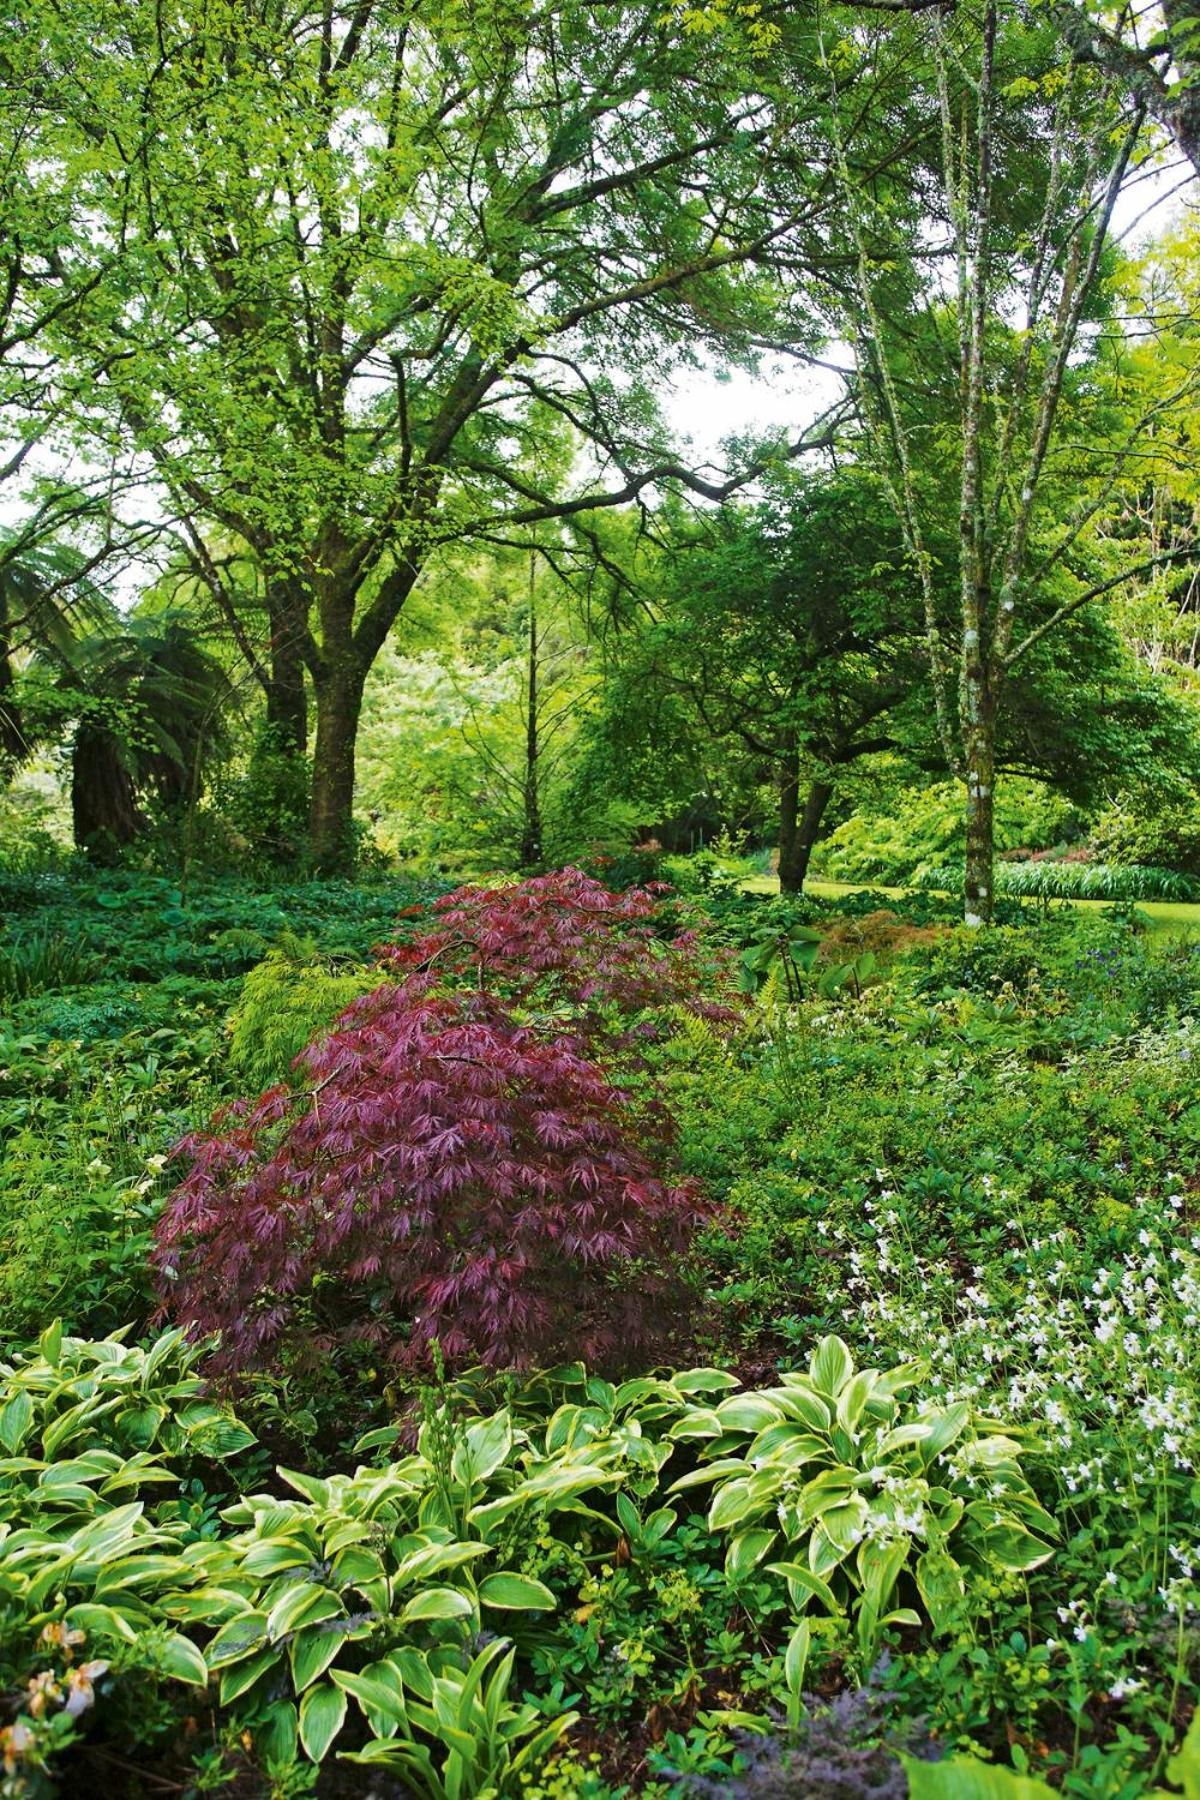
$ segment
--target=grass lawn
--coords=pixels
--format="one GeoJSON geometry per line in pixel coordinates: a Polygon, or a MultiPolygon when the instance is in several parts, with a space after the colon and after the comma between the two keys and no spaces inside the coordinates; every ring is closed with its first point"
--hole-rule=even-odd
{"type": "MultiPolygon", "coordinates": [[[[1200,932],[1200,903],[1148,901],[1139,903],[1139,910],[1149,918],[1153,935],[1162,937],[1188,935],[1200,932]]],[[[841,895],[862,891],[868,887],[893,899],[902,898],[904,888],[879,884],[855,884],[835,881],[813,880],[806,884],[806,891],[821,899],[834,899],[841,895]]],[[[743,884],[745,891],[766,894],[778,893],[778,878],[773,875],[753,876],[743,884]]],[[[1053,901],[1052,906],[1071,906],[1098,911],[1108,903],[1100,899],[1053,901]]]]}

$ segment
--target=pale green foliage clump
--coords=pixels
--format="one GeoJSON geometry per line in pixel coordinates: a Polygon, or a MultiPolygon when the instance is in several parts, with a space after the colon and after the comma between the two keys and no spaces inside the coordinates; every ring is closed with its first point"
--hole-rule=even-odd
{"type": "MultiPolygon", "coordinates": [[[[1023,1572],[1049,1559],[1056,1524],[1037,1502],[1018,1464],[1026,1445],[962,1401],[939,1406],[899,1399],[927,1370],[917,1359],[891,1369],[856,1369],[846,1344],[831,1334],[814,1349],[807,1372],[785,1372],[778,1385],[691,1407],[672,1428],[670,1436],[702,1445],[700,1465],[674,1482],[670,1492],[716,1483],[707,1521],[711,1532],[729,1532],[726,1572],[740,1579],[759,1563],[786,1580],[794,1608],[802,1615],[813,1600],[830,1616],[850,1610],[864,1667],[871,1667],[887,1625],[920,1625],[920,1614],[897,1599],[902,1576],[911,1580],[935,1631],[951,1630],[964,1598],[966,1567],[1023,1572]]],[[[802,1620],[788,1651],[802,1674],[810,1637],[802,1620]]]]}
{"type": "Polygon", "coordinates": [[[315,941],[286,932],[269,954],[246,975],[238,1001],[230,1017],[230,1059],[235,1072],[249,1085],[259,1089],[289,1079],[293,1062],[303,1049],[326,1033],[350,1002],[380,985],[380,972],[362,967],[335,968],[320,957],[315,941]]]}

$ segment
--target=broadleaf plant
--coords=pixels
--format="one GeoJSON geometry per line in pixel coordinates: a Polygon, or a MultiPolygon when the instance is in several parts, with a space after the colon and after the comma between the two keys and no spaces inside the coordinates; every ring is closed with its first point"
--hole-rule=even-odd
{"type": "MultiPolygon", "coordinates": [[[[726,1568],[732,1578],[743,1577],[760,1564],[786,1582],[795,1609],[803,1616],[814,1603],[828,1614],[850,1613],[863,1666],[870,1669],[886,1627],[921,1623],[920,1608],[938,1633],[952,1628],[964,1596],[966,1568],[1023,1572],[1049,1559],[1056,1526],[1035,1498],[1018,1465],[1024,1445],[1001,1425],[976,1417],[966,1401],[931,1407],[902,1400],[923,1372],[919,1363],[890,1370],[856,1369],[845,1343],[829,1335],[813,1351],[808,1370],[785,1373],[776,1386],[689,1408],[670,1430],[674,1441],[700,1447],[700,1464],[673,1482],[671,1493],[712,1484],[708,1526],[729,1535],[726,1568]]],[[[807,1637],[802,1630],[793,1640],[797,1688],[802,1677],[807,1637]]]]}

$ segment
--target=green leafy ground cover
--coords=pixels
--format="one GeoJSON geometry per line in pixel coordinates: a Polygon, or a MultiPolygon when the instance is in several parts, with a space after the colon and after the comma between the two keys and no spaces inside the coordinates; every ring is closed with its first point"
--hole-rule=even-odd
{"type": "Polygon", "coordinates": [[[229,1400],[205,1381],[206,1354],[154,1320],[151,1232],[178,1174],[171,1147],[222,1103],[286,1075],[291,1046],[319,1031],[372,972],[370,947],[426,895],[407,884],[301,886],[267,895],[216,882],[182,905],[164,883],[63,877],[18,892],[4,954],[27,969],[46,940],[57,950],[9,1007],[0,1050],[0,1667],[5,1794],[179,1792],[483,1795],[896,1794],[1132,1796],[1196,1791],[1196,1753],[1185,1745],[1198,1684],[1200,1194],[1200,959],[1195,946],[1103,909],[1060,907],[975,935],[941,923],[936,896],[881,908],[835,891],[796,904],[713,889],[693,904],[746,971],[747,1009],[735,1026],[683,1016],[647,1049],[645,1076],[677,1119],[676,1172],[703,1182],[712,1210],[689,1261],[694,1306],[655,1368],[402,1378],[361,1349],[254,1378],[229,1400]]]}

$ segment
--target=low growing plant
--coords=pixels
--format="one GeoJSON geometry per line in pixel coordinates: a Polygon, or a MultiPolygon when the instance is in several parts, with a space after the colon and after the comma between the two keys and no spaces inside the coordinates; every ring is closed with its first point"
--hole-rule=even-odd
{"type": "MultiPolygon", "coordinates": [[[[886,1372],[856,1368],[843,1341],[828,1335],[813,1352],[807,1372],[785,1373],[776,1387],[735,1394],[711,1407],[693,1407],[671,1428],[672,1439],[703,1445],[701,1465],[672,1483],[672,1492],[714,1483],[708,1527],[731,1534],[725,1566],[739,1575],[761,1563],[786,1581],[793,1604],[802,1615],[814,1601],[828,1614],[851,1613],[861,1665],[871,1667],[886,1627],[920,1625],[915,1598],[936,1633],[952,1628],[962,1605],[965,1567],[1027,1570],[1049,1559],[1056,1528],[1018,1468],[1023,1446],[1012,1435],[962,1402],[939,1406],[903,1404],[900,1397],[924,1372],[916,1361],[886,1372]]],[[[793,1658],[802,1674],[809,1636],[803,1621],[793,1642],[793,1658]]]]}

